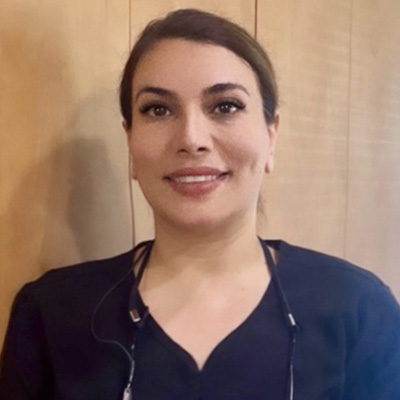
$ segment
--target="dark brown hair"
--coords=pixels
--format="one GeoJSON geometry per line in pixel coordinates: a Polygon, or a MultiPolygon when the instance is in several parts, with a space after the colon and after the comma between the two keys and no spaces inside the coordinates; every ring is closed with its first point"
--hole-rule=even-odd
{"type": "Polygon", "coordinates": [[[278,103],[278,91],[273,68],[269,57],[257,41],[246,31],[236,24],[222,17],[206,12],[193,9],[182,9],[169,13],[165,18],[151,21],[142,32],[132,50],[124,69],[120,87],[120,105],[122,114],[128,128],[132,126],[132,89],[134,73],[140,59],[160,40],[177,38],[191,41],[208,43],[225,47],[247,62],[256,74],[263,102],[263,110],[266,122],[270,125],[274,120],[275,114],[278,103]]]}

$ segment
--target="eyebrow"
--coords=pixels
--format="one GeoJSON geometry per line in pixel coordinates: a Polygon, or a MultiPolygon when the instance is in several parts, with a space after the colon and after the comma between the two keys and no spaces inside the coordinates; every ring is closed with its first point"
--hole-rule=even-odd
{"type": "MultiPolygon", "coordinates": [[[[224,92],[226,91],[239,89],[245,93],[249,96],[251,96],[247,90],[243,85],[235,83],[229,82],[224,83],[219,83],[212,86],[203,90],[203,95],[209,95],[224,92]]],[[[135,97],[136,101],[140,95],[144,93],[149,93],[159,95],[165,97],[177,97],[177,94],[174,92],[160,87],[150,86],[145,86],[139,90],[135,97]]]]}
{"type": "Polygon", "coordinates": [[[155,94],[166,97],[173,97],[177,95],[175,93],[171,91],[160,87],[146,86],[141,89],[138,92],[135,97],[135,100],[137,100],[140,95],[144,93],[150,93],[155,94]]]}
{"type": "Polygon", "coordinates": [[[212,86],[204,90],[203,93],[207,95],[211,94],[220,93],[226,91],[238,89],[250,96],[249,92],[247,90],[243,85],[235,83],[229,82],[225,83],[219,83],[212,86]]]}

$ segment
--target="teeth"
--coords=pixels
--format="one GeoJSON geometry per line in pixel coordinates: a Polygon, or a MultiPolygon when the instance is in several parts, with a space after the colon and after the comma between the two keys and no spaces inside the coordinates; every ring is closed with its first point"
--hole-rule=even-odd
{"type": "Polygon", "coordinates": [[[203,176],[187,176],[177,177],[173,179],[175,182],[184,183],[193,183],[200,182],[211,181],[217,179],[217,175],[205,175],[203,176]]]}

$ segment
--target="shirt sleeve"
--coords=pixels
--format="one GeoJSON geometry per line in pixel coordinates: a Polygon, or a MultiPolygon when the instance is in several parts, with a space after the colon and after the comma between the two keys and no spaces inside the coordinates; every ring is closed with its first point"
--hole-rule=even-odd
{"type": "Polygon", "coordinates": [[[345,392],[342,400],[354,400],[358,399],[369,400],[389,400],[400,399],[400,308],[387,286],[378,285],[359,306],[358,321],[358,331],[354,345],[350,350],[347,362],[345,392]]]}
{"type": "Polygon", "coordinates": [[[27,400],[47,400],[52,390],[52,382],[49,364],[49,358],[46,352],[45,338],[40,313],[32,298],[29,286],[25,286],[15,298],[1,356],[0,365],[0,399],[27,400]]]}

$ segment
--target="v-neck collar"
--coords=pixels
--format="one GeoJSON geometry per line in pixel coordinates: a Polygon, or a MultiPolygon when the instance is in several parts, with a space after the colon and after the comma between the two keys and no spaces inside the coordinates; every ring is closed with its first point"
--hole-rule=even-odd
{"type": "Polygon", "coordinates": [[[153,332],[155,336],[161,343],[180,357],[186,362],[190,364],[193,371],[200,373],[206,369],[207,365],[222,345],[232,336],[239,333],[246,325],[251,323],[251,321],[260,310],[265,303],[270,301],[274,277],[273,270],[280,264],[281,255],[276,265],[268,247],[269,246],[279,251],[283,241],[277,240],[271,240],[265,241],[259,238],[264,254],[266,265],[270,272],[270,279],[263,294],[257,304],[238,326],[234,328],[223,337],[216,345],[209,354],[202,368],[199,369],[194,357],[182,346],[171,337],[166,332],[152,315],[142,298],[138,288],[145,269],[149,260],[151,251],[154,241],[149,242],[148,248],[141,262],[131,295],[130,302],[130,309],[135,308],[142,317],[140,322],[136,323],[137,328],[142,327],[146,319],[146,323],[153,332]]]}

